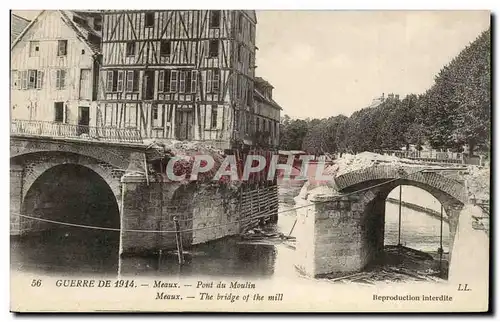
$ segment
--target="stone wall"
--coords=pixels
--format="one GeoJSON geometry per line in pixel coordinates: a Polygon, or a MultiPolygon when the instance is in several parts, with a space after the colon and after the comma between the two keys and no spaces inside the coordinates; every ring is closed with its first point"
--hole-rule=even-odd
{"type": "Polygon", "coordinates": [[[126,254],[155,252],[159,250],[166,250],[177,249],[174,218],[176,217],[179,223],[182,238],[183,248],[239,233],[238,193],[227,190],[220,187],[198,186],[194,184],[183,185],[178,183],[157,181],[147,183],[146,178],[142,175],[127,175],[122,178],[122,187],[123,203],[121,213],[121,253],[126,254]]]}
{"type": "Polygon", "coordinates": [[[297,210],[297,243],[296,248],[297,258],[296,267],[305,274],[313,277],[325,274],[336,274],[341,275],[359,271],[375,260],[382,254],[384,245],[384,231],[385,199],[384,199],[369,191],[346,196],[318,194],[306,199],[298,199],[297,206],[313,204],[309,207],[302,208],[297,210]]]}
{"type": "Polygon", "coordinates": [[[198,244],[228,236],[238,234],[239,228],[238,194],[224,189],[219,189],[215,187],[202,189],[196,193],[193,200],[193,228],[195,229],[192,233],[193,239],[192,244],[198,244]]]}

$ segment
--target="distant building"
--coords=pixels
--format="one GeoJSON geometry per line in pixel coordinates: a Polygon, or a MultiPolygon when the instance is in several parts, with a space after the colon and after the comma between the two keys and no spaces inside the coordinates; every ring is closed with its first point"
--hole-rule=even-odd
{"type": "Polygon", "coordinates": [[[11,14],[11,28],[10,33],[11,39],[10,41],[12,45],[12,43],[21,33],[25,28],[29,25],[30,21],[24,18],[14,14],[11,14]]]}
{"type": "MultiPolygon", "coordinates": [[[[277,148],[279,144],[279,128],[281,107],[273,100],[272,95],[273,86],[261,77],[255,77],[254,103],[255,107],[254,116],[254,133],[260,134],[259,140],[264,143],[269,145],[274,148],[277,148]]],[[[246,133],[250,135],[248,127],[250,126],[247,122],[247,128],[246,133]]]]}
{"type": "Polygon", "coordinates": [[[33,120],[85,125],[92,124],[92,116],[93,103],[97,97],[97,80],[99,59],[100,29],[100,14],[89,12],[65,11],[61,10],[53,11],[48,10],[40,13],[21,33],[11,46],[11,110],[13,119],[33,120]]]}

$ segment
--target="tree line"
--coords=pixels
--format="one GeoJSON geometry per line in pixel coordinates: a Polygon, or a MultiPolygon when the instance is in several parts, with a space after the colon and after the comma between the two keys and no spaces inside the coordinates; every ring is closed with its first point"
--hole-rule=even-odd
{"type": "Polygon", "coordinates": [[[377,106],[365,108],[355,112],[349,117],[341,115],[320,119],[291,119],[287,114],[282,118],[280,126],[280,150],[302,150],[313,154],[373,151],[381,149],[399,149],[413,145],[419,148],[426,143],[435,149],[449,149],[462,153],[464,144],[468,146],[470,154],[476,150],[489,151],[491,139],[491,33],[489,28],[464,49],[436,75],[434,84],[424,93],[407,95],[401,99],[397,96],[388,96],[377,106]]]}

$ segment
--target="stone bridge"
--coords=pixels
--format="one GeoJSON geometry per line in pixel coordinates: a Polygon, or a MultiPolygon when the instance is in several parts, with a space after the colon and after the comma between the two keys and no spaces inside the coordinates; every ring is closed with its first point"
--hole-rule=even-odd
{"type": "MultiPolygon", "coordinates": [[[[183,244],[187,246],[239,233],[240,212],[236,208],[241,197],[239,191],[225,187],[203,186],[193,183],[166,181],[164,177],[151,171],[151,157],[158,157],[158,152],[139,142],[117,142],[88,140],[76,138],[38,136],[12,133],[10,145],[10,235],[25,235],[56,229],[68,229],[68,224],[78,226],[82,229],[97,229],[103,228],[116,231],[115,235],[119,236],[120,254],[135,253],[146,253],[176,247],[176,239],[174,217],[178,218],[182,234],[183,244]]],[[[269,200],[273,192],[269,190],[269,200]]]]}
{"type": "Polygon", "coordinates": [[[343,171],[335,176],[333,184],[311,187],[306,193],[305,188],[296,201],[298,206],[312,205],[297,210],[297,261],[296,266],[307,275],[314,276],[330,273],[344,274],[359,271],[382,255],[384,244],[385,207],[388,194],[399,185],[409,185],[423,189],[436,198],[442,205],[449,220],[450,238],[450,257],[460,212],[469,202],[467,187],[468,168],[455,165],[443,166],[420,164],[405,164],[404,162],[388,163],[378,162],[368,162],[366,166],[350,171],[343,171]]]}

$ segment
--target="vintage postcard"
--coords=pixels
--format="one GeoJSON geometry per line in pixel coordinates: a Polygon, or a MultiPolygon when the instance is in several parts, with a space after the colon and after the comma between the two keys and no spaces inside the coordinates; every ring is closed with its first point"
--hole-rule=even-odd
{"type": "Polygon", "coordinates": [[[491,86],[491,15],[489,11],[340,11],[146,10],[11,10],[10,106],[10,253],[11,311],[18,312],[483,312],[490,310],[489,296],[490,232],[491,86]]]}

